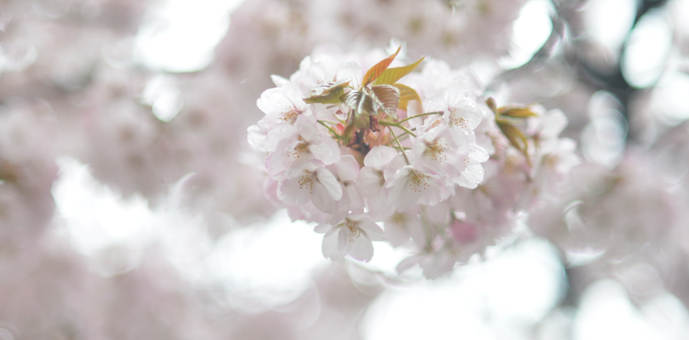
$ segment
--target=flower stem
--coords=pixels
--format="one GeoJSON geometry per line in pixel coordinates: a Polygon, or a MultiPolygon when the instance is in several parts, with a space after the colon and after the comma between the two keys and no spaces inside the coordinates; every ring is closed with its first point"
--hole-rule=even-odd
{"type": "Polygon", "coordinates": [[[390,132],[394,138],[397,143],[399,147],[402,151],[401,151],[407,165],[410,165],[410,163],[402,146],[400,142],[392,129],[392,126],[388,126],[390,132]]]}
{"type": "Polygon", "coordinates": [[[388,126],[388,127],[393,126],[401,129],[410,135],[414,137],[416,137],[416,135],[411,131],[399,123],[395,123],[383,121],[379,121],[378,123],[379,125],[388,126]]]}
{"type": "Polygon", "coordinates": [[[334,136],[338,138],[340,137],[330,126],[326,125],[324,121],[318,120],[317,121],[317,122],[328,129],[334,136]]]}
{"type": "Polygon", "coordinates": [[[391,147],[397,150],[401,150],[400,151],[404,150],[407,151],[405,150],[410,150],[410,148],[406,148],[406,147],[401,149],[397,146],[393,146],[391,147]]]}
{"type": "Polygon", "coordinates": [[[399,125],[396,127],[398,127],[410,135],[414,137],[416,137],[416,136],[413,132],[403,126],[399,125]]]}
{"type": "Polygon", "coordinates": [[[406,132],[402,134],[398,136],[398,137],[400,141],[404,141],[404,140],[409,138],[409,134],[407,134],[406,132]]]}
{"type": "Polygon", "coordinates": [[[412,119],[424,116],[431,115],[443,114],[443,111],[435,111],[437,112],[432,112],[424,113],[408,117],[398,122],[398,124],[400,124],[412,119]]]}

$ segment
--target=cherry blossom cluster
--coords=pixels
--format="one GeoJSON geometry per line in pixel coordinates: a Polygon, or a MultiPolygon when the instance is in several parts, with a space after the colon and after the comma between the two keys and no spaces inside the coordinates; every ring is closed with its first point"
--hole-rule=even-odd
{"type": "Polygon", "coordinates": [[[542,193],[552,190],[577,162],[574,141],[557,137],[567,123],[562,112],[546,112],[540,107],[511,106],[499,108],[481,97],[481,87],[469,70],[453,70],[443,61],[426,60],[420,72],[414,72],[424,58],[405,66],[397,61],[398,50],[386,59],[376,51],[364,56],[318,51],[303,60],[298,71],[288,79],[272,76],[276,87],[266,90],[256,103],[266,116],[248,129],[250,145],[266,153],[265,166],[269,176],[264,189],[272,201],[287,208],[292,218],[319,223],[314,231],[324,234],[323,255],[335,261],[349,255],[356,260],[369,261],[373,255],[372,241],[386,240],[394,246],[410,246],[418,250],[417,254],[402,262],[399,270],[419,263],[427,277],[436,277],[476,253],[480,253],[510,226],[518,212],[531,206],[542,193]]]}

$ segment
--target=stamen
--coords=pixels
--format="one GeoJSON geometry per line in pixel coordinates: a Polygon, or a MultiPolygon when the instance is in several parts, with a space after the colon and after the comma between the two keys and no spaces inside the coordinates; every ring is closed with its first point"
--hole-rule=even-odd
{"type": "Polygon", "coordinates": [[[421,192],[429,187],[429,180],[430,176],[422,173],[416,170],[411,170],[408,176],[409,182],[409,186],[413,191],[417,192],[421,192]]]}
{"type": "Polygon", "coordinates": [[[348,219],[345,219],[345,225],[350,231],[350,235],[349,242],[355,242],[355,240],[361,236],[361,231],[358,226],[358,222],[353,221],[348,219]]]}
{"type": "Polygon", "coordinates": [[[391,218],[391,221],[402,226],[406,226],[407,219],[408,219],[406,215],[401,213],[395,212],[391,218]]]}
{"type": "Polygon", "coordinates": [[[290,109],[290,110],[284,113],[280,119],[283,121],[288,122],[291,124],[293,124],[295,123],[297,118],[300,113],[298,112],[294,109],[290,109]]]}
{"type": "Polygon", "coordinates": [[[436,141],[431,143],[426,143],[426,148],[424,153],[433,160],[439,162],[446,161],[447,159],[445,153],[443,152],[449,148],[443,143],[439,141],[436,141]]]}
{"type": "Polygon", "coordinates": [[[289,155],[290,157],[299,158],[301,154],[308,153],[310,152],[309,147],[309,143],[304,140],[300,135],[297,139],[302,142],[301,143],[297,144],[289,155]]]}
{"type": "Polygon", "coordinates": [[[463,117],[456,117],[455,112],[456,114],[457,110],[458,109],[452,108],[449,109],[450,113],[450,125],[458,127],[462,129],[467,129],[467,120],[463,117]]]}
{"type": "Polygon", "coordinates": [[[560,158],[556,155],[550,154],[548,154],[544,156],[543,161],[542,161],[545,166],[552,170],[554,170],[557,166],[560,160],[560,158]]]}
{"type": "Polygon", "coordinates": [[[299,189],[304,189],[308,188],[308,189],[312,194],[313,192],[313,186],[315,182],[315,173],[310,172],[306,170],[304,170],[304,174],[300,179],[298,183],[299,183],[299,189]]]}

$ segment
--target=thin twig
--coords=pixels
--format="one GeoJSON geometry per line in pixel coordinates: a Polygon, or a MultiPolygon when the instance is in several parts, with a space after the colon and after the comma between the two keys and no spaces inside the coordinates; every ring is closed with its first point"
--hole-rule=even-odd
{"type": "Polygon", "coordinates": [[[392,129],[392,126],[388,126],[390,132],[394,138],[398,145],[401,150],[402,148],[402,154],[404,158],[407,165],[410,165],[410,163],[402,146],[400,142],[392,129]]]}

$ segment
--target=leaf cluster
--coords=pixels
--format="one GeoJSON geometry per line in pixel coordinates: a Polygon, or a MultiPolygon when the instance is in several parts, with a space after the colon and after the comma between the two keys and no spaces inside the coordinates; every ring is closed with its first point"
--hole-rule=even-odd
{"type": "Polygon", "coordinates": [[[415,70],[422,61],[423,57],[414,63],[407,66],[388,68],[400,51],[400,46],[395,53],[379,62],[368,70],[365,74],[360,88],[354,89],[349,85],[350,81],[333,82],[322,84],[313,89],[310,97],[303,99],[308,103],[335,104],[343,104],[354,113],[354,121],[363,122],[371,116],[378,116],[383,113],[396,119],[396,109],[406,110],[408,102],[414,100],[421,101],[417,92],[411,87],[397,83],[400,79],[415,70]]]}
{"type": "Polygon", "coordinates": [[[488,97],[487,104],[495,114],[495,121],[501,131],[509,141],[511,145],[522,153],[528,159],[528,138],[517,125],[521,124],[526,118],[539,116],[528,107],[505,107],[497,108],[493,99],[488,97]]]}

